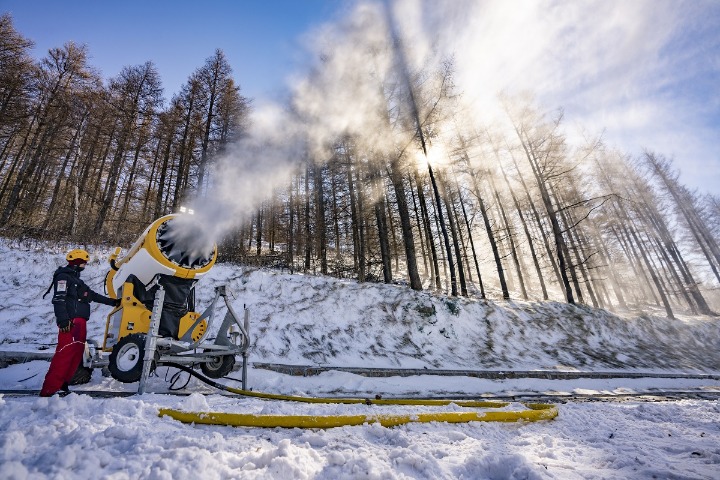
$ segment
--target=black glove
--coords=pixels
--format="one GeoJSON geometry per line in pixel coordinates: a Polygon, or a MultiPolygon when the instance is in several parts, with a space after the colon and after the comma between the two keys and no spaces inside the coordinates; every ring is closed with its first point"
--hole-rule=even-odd
{"type": "Polygon", "coordinates": [[[56,322],[58,327],[60,331],[66,333],[70,331],[73,325],[72,321],[70,319],[66,319],[62,320],[58,319],[56,322]]]}

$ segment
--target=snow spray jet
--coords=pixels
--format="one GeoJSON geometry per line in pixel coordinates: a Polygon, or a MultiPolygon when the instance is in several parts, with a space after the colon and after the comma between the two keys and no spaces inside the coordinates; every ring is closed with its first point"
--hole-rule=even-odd
{"type": "Polygon", "coordinates": [[[294,116],[271,105],[260,107],[254,116],[252,124],[242,139],[228,146],[223,154],[216,159],[205,196],[191,199],[189,203],[193,215],[182,215],[174,221],[167,237],[188,244],[196,255],[203,256],[205,246],[221,241],[231,231],[246,222],[269,197],[279,188],[286,188],[300,161],[304,157],[305,143],[302,128],[294,116]]]}
{"type": "Polygon", "coordinates": [[[228,147],[225,153],[216,159],[206,197],[190,199],[194,215],[175,222],[178,229],[185,225],[193,234],[175,233],[175,237],[201,236],[213,241],[219,241],[233,229],[247,221],[277,188],[286,188],[293,174],[310,159],[318,163],[326,162],[335,154],[333,148],[340,138],[351,138],[354,148],[368,158],[382,158],[388,155],[397,155],[397,143],[406,144],[406,137],[399,142],[395,135],[405,136],[405,132],[387,128],[387,114],[393,107],[383,90],[386,85],[400,85],[407,93],[404,107],[408,109],[425,158],[433,156],[423,131],[421,115],[413,92],[408,56],[425,58],[429,56],[418,17],[423,3],[411,1],[391,2],[397,13],[393,16],[387,3],[369,1],[356,3],[349,15],[337,21],[323,25],[307,37],[312,56],[320,61],[309,66],[307,75],[295,78],[292,87],[290,109],[274,105],[265,105],[252,114],[251,126],[242,140],[228,147]],[[396,24],[398,19],[403,21],[403,32],[407,38],[412,38],[413,50],[406,53],[401,45],[399,30],[396,24]]]}
{"type": "Polygon", "coordinates": [[[310,160],[320,163],[328,161],[335,154],[333,146],[342,137],[352,137],[354,145],[366,152],[387,152],[393,144],[380,134],[386,102],[379,87],[383,79],[388,77],[392,62],[389,54],[387,32],[380,4],[371,2],[358,4],[349,16],[338,22],[324,25],[313,34],[310,47],[320,63],[310,67],[307,75],[295,79],[292,89],[291,108],[282,108],[276,105],[265,105],[253,113],[251,124],[243,139],[227,148],[226,153],[216,159],[206,197],[192,199],[191,206],[195,215],[184,217],[177,226],[187,225],[188,230],[218,242],[233,229],[247,221],[278,188],[286,189],[293,175],[310,160]],[[373,65],[373,75],[367,74],[369,64],[373,65]]]}
{"type": "MultiPolygon", "coordinates": [[[[341,138],[351,138],[354,148],[369,158],[379,158],[396,153],[397,139],[392,136],[405,133],[389,132],[387,126],[387,112],[392,109],[383,91],[383,86],[397,84],[397,56],[393,49],[383,5],[378,2],[358,2],[346,17],[320,27],[307,37],[312,56],[320,61],[309,66],[307,75],[295,78],[292,87],[290,109],[268,104],[253,114],[250,128],[243,139],[228,148],[226,153],[216,159],[212,180],[205,197],[192,199],[193,218],[185,218],[186,223],[199,225],[203,235],[216,241],[250,218],[264,201],[271,197],[274,190],[287,187],[293,174],[310,160],[319,163],[327,162],[336,154],[334,147],[341,138]]],[[[403,4],[398,8],[407,9],[409,5],[403,4]]]]}

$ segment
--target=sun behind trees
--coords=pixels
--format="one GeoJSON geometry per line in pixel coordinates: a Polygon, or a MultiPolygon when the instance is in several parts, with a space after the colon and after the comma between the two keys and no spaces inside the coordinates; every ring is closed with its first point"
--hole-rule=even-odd
{"type": "MultiPolygon", "coordinates": [[[[297,85],[284,112],[298,131],[278,131],[265,147],[284,142],[294,168],[291,180],[265,192],[250,215],[234,218],[235,227],[221,239],[221,259],[368,281],[380,281],[451,294],[496,299],[553,300],[611,309],[659,306],[668,314],[709,314],[720,309],[720,199],[683,187],[670,160],[650,151],[634,160],[594,139],[575,146],[565,137],[562,112],[544,113],[530,95],[506,95],[498,99],[505,111],[504,121],[492,123],[468,109],[454,83],[453,58],[435,62],[418,54],[382,6],[363,5],[327,36],[334,40],[322,48],[308,76],[297,85]]],[[[250,119],[250,101],[242,96],[222,51],[218,49],[165,105],[160,77],[153,63],[126,67],[105,85],[87,62],[87,48],[69,43],[36,62],[28,54],[32,43],[14,30],[9,15],[0,16],[0,212],[2,235],[9,238],[90,239],[94,242],[128,243],[153,219],[177,209],[189,198],[212,197],[219,181],[212,162],[238,161],[230,150],[243,152],[250,119]]]]}

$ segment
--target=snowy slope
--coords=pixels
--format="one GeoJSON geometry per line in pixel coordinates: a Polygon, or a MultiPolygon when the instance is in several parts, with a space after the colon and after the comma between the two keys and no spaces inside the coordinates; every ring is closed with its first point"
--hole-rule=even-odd
{"type": "MultiPolygon", "coordinates": [[[[201,280],[198,289],[198,308],[204,309],[213,297],[215,285],[226,284],[234,296],[233,307],[239,312],[245,305],[250,311],[252,338],[251,361],[308,365],[446,369],[562,369],[605,370],[624,369],[720,372],[720,324],[717,317],[682,317],[676,320],[646,314],[618,316],[602,310],[551,302],[491,301],[445,297],[394,285],[366,284],[323,277],[299,275],[220,264],[201,280]]],[[[5,267],[6,281],[0,285],[0,320],[7,327],[0,331],[0,350],[8,345],[53,344],[56,336],[51,303],[41,298],[57,265],[63,263],[62,248],[15,246],[0,243],[0,261],[5,267]]],[[[100,250],[82,276],[95,291],[103,291],[103,278],[107,271],[106,254],[100,250]]],[[[94,304],[95,311],[88,325],[90,337],[101,341],[108,307],[94,304]]]]}
{"type": "Polygon", "coordinates": [[[720,352],[717,347],[720,330],[718,319],[707,317],[671,320],[661,317],[620,317],[604,311],[552,302],[482,301],[443,297],[424,292],[414,292],[404,287],[380,284],[359,284],[355,282],[244,269],[227,265],[216,268],[209,283],[225,282],[250,309],[255,341],[251,357],[271,362],[328,365],[452,369],[541,369],[570,368],[602,370],[624,368],[720,371],[720,352]]]}
{"type": "MultiPolygon", "coordinates": [[[[413,424],[389,429],[374,424],[325,430],[263,429],[187,425],[157,416],[158,408],[266,414],[322,415],[456,411],[461,407],[384,407],[361,405],[310,405],[218,395],[216,390],[181,375],[175,386],[188,382],[185,397],[166,395],[177,371],[161,366],[149,383],[148,394],[124,398],[92,398],[81,394],[49,398],[0,396],[0,479],[69,478],[157,479],[232,478],[290,479],[386,478],[451,479],[719,478],[720,470],[720,406],[717,401],[689,400],[663,402],[560,403],[556,420],[534,423],[413,424]]],[[[367,284],[218,264],[200,284],[200,307],[208,303],[217,284],[227,284],[234,293],[233,307],[250,309],[252,346],[250,361],[311,365],[445,369],[580,369],[584,370],[720,372],[718,318],[684,318],[674,321],[648,315],[617,315],[558,303],[500,302],[452,299],[390,285],[367,284]]],[[[520,379],[497,381],[476,378],[428,376],[373,378],[333,371],[312,377],[295,377],[253,368],[249,372],[250,386],[257,391],[299,395],[390,396],[542,392],[609,393],[648,391],[658,388],[720,392],[720,381],[699,379],[586,379],[570,380],[520,379]]],[[[0,257],[6,280],[0,286],[0,350],[53,348],[56,336],[49,299],[41,299],[55,267],[61,263],[66,245],[0,243],[0,257]]],[[[37,360],[0,368],[0,388],[39,389],[49,363],[37,360]]],[[[89,385],[74,388],[81,393],[84,389],[135,392],[137,384],[124,385],[96,373],[89,385]]],[[[83,275],[89,285],[101,292],[106,263],[96,258],[83,275]]],[[[98,306],[89,325],[89,335],[101,341],[107,307],[98,306]]]]}

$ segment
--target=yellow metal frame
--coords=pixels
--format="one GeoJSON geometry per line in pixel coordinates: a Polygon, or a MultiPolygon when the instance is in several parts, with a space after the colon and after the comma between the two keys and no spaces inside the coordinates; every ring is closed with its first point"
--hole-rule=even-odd
{"type": "MultiPolygon", "coordinates": [[[[120,306],[112,311],[107,317],[102,351],[108,352],[112,350],[112,347],[107,347],[107,341],[111,326],[111,318],[118,310],[122,309],[122,314],[117,341],[126,336],[133,333],[148,333],[152,314],[153,313],[144,306],[134,295],[134,287],[130,282],[123,284],[123,292],[120,306]]],[[[181,338],[186,334],[200,316],[200,313],[194,312],[189,312],[180,319],[178,337],[181,338]]],[[[191,336],[193,341],[199,340],[208,328],[207,319],[203,319],[194,329],[191,336]]]]}
{"type": "Polygon", "coordinates": [[[103,345],[103,351],[111,351],[113,347],[107,347],[107,341],[111,326],[111,320],[118,310],[122,309],[122,315],[117,341],[126,336],[133,333],[148,333],[152,312],[146,308],[144,304],[137,299],[134,295],[134,286],[130,283],[123,284],[123,292],[120,306],[112,311],[107,317],[103,345]]]}
{"type": "MultiPolygon", "coordinates": [[[[114,268],[110,268],[106,276],[105,281],[105,289],[109,297],[114,298],[118,298],[116,293],[113,285],[113,281],[116,271],[114,268]]],[[[120,247],[116,247],[114,251],[109,258],[109,263],[112,265],[119,255],[122,250],[120,247]]]]}

